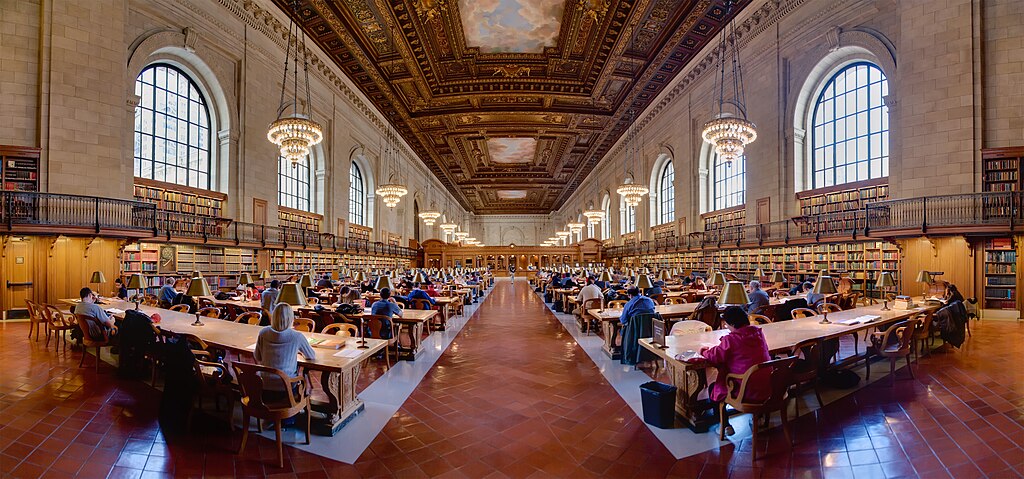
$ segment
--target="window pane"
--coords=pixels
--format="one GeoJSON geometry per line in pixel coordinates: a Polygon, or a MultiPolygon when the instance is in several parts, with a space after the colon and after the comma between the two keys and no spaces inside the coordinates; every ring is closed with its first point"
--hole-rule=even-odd
{"type": "Polygon", "coordinates": [[[713,210],[728,208],[744,204],[746,184],[745,177],[745,168],[746,158],[742,157],[730,164],[719,161],[715,154],[713,170],[713,210]]]}

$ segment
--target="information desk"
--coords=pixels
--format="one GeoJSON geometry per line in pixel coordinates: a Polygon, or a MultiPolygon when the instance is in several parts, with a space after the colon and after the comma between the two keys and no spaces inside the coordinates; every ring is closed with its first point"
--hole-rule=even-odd
{"type": "MultiPolygon", "coordinates": [[[[677,386],[676,411],[695,432],[705,432],[717,421],[713,414],[714,405],[707,400],[698,401],[697,397],[707,386],[705,370],[709,365],[704,362],[688,362],[675,359],[676,355],[683,354],[690,356],[698,353],[702,347],[715,346],[729,331],[724,329],[710,332],[666,336],[667,350],[652,344],[651,338],[640,339],[640,345],[664,359],[673,385],[677,386]]],[[[908,310],[897,310],[883,311],[880,306],[867,306],[829,314],[830,324],[819,324],[823,316],[817,316],[761,325],[769,349],[772,354],[788,355],[794,346],[804,341],[815,340],[823,341],[865,330],[883,327],[901,321],[929,308],[925,307],[908,310]],[[862,316],[880,316],[877,320],[869,323],[850,325],[838,324],[839,321],[854,319],[862,316]]]]}
{"type": "MultiPolygon", "coordinates": [[[[385,347],[385,341],[377,339],[366,339],[366,349],[358,349],[360,339],[302,332],[306,337],[336,341],[344,340],[344,346],[340,349],[315,348],[316,359],[309,361],[299,356],[299,365],[307,370],[320,371],[321,385],[328,398],[326,404],[314,400],[314,410],[322,414],[320,418],[314,417],[316,434],[333,435],[349,420],[364,409],[364,403],[357,396],[355,389],[362,363],[385,347]]],[[[212,318],[201,318],[204,326],[192,326],[196,319],[196,315],[141,305],[140,310],[151,317],[155,313],[160,315],[161,320],[157,325],[162,330],[180,334],[191,334],[212,345],[232,351],[252,353],[262,326],[243,324],[212,318]]],[[[125,310],[134,309],[134,303],[107,299],[103,308],[125,310]]],[[[65,300],[59,301],[73,305],[80,300],[65,300]]]]}

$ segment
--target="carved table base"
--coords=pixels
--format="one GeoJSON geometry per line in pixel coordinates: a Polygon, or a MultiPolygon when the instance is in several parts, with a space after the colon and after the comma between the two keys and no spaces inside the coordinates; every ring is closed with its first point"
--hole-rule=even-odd
{"type": "Polygon", "coordinates": [[[317,435],[332,436],[350,420],[364,409],[364,403],[356,395],[355,387],[361,368],[361,364],[357,364],[352,367],[341,372],[321,372],[321,385],[328,398],[328,402],[314,401],[312,407],[317,414],[312,417],[312,432],[317,435]]]}

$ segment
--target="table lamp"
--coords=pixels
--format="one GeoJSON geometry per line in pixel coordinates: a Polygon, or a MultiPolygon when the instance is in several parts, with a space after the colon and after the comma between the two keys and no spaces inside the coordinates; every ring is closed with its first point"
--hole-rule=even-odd
{"type": "Polygon", "coordinates": [[[647,290],[653,288],[653,284],[650,279],[650,277],[646,274],[642,274],[637,277],[636,286],[642,293],[647,290]]]}
{"type": "Polygon", "coordinates": [[[774,271],[771,276],[770,281],[773,283],[785,283],[786,279],[784,275],[781,271],[774,271]]]}
{"type": "MultiPolygon", "coordinates": [[[[107,282],[104,273],[101,271],[94,271],[91,276],[90,281],[91,284],[103,284],[107,282]]],[[[97,286],[97,290],[99,289],[97,286]]]]}
{"type": "Polygon", "coordinates": [[[268,270],[264,270],[260,273],[259,277],[263,282],[264,287],[266,287],[268,282],[271,278],[271,276],[268,270]]]}
{"type": "Polygon", "coordinates": [[[297,283],[300,288],[302,288],[303,292],[308,291],[308,289],[313,287],[313,282],[311,276],[307,273],[308,274],[303,274],[300,278],[298,283],[297,283]]]}
{"type": "Polygon", "coordinates": [[[135,304],[135,309],[138,310],[140,302],[141,291],[148,287],[145,278],[140,273],[137,273],[130,275],[126,288],[137,290],[132,300],[135,304]]]}
{"type": "MultiPolygon", "coordinates": [[[[837,290],[831,276],[825,275],[819,275],[814,285],[812,292],[815,294],[820,294],[824,296],[837,293],[837,290]]],[[[823,311],[824,318],[819,322],[822,324],[828,324],[832,323],[827,319],[828,311],[827,309],[823,311]]]]}
{"type": "Polygon", "coordinates": [[[642,271],[642,274],[647,275],[651,274],[650,273],[650,271],[648,267],[644,267],[642,271]]]}
{"type": "Polygon", "coordinates": [[[423,274],[419,271],[418,272],[417,270],[412,279],[413,283],[424,283],[425,281],[423,274]]]}
{"type": "Polygon", "coordinates": [[[393,290],[393,286],[390,277],[386,276],[379,276],[376,281],[375,288],[378,292],[382,291],[384,288],[388,288],[389,290],[393,290]]]}
{"type": "Polygon", "coordinates": [[[601,281],[605,282],[610,284],[613,280],[612,276],[609,270],[606,270],[601,273],[600,280],[601,281]]]}
{"type": "Polygon", "coordinates": [[[922,300],[926,299],[926,297],[929,286],[933,281],[930,273],[925,270],[921,270],[916,278],[916,282],[924,284],[922,295],[922,300]]]}
{"type": "Polygon", "coordinates": [[[890,310],[887,303],[888,302],[887,291],[888,288],[896,286],[894,279],[891,272],[882,272],[877,279],[876,286],[881,291],[883,299],[883,306],[882,310],[886,311],[890,310]]]}
{"type": "Polygon", "coordinates": [[[721,271],[716,271],[707,284],[707,286],[714,287],[724,287],[727,283],[725,278],[724,273],[720,272],[721,271]]]}
{"type": "Polygon", "coordinates": [[[661,271],[659,276],[662,281],[668,281],[670,280],[672,276],[669,270],[663,269],[661,271]]]}
{"type": "Polygon", "coordinates": [[[719,304],[726,305],[745,305],[749,303],[749,297],[741,282],[737,281],[730,281],[725,284],[719,299],[719,304]]]}
{"type": "Polygon", "coordinates": [[[761,279],[764,275],[762,268],[758,267],[754,272],[754,278],[752,279],[760,281],[761,279]]]}
{"type": "Polygon", "coordinates": [[[281,287],[278,299],[278,303],[282,303],[294,306],[305,306],[307,303],[305,294],[299,283],[284,283],[281,287]]]}
{"type": "MultiPolygon", "coordinates": [[[[200,274],[197,276],[192,278],[186,293],[185,294],[189,296],[195,297],[212,296],[212,294],[208,284],[204,278],[200,274]]],[[[201,322],[199,313],[197,309],[196,316],[196,320],[191,326],[201,326],[205,325],[201,322]]]]}
{"type": "Polygon", "coordinates": [[[360,270],[356,272],[354,279],[358,282],[362,282],[366,280],[366,275],[364,271],[360,270]]]}
{"type": "Polygon", "coordinates": [[[238,278],[238,284],[242,286],[246,286],[255,283],[250,273],[245,273],[241,273],[238,278]]]}

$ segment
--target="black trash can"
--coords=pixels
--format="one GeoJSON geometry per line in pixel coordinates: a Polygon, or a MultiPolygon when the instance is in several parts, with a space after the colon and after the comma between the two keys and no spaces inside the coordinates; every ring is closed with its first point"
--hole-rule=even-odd
{"type": "Polygon", "coordinates": [[[673,428],[675,416],[675,399],[677,388],[671,385],[655,381],[651,381],[640,385],[642,399],[643,419],[647,423],[663,429],[673,428]]]}

